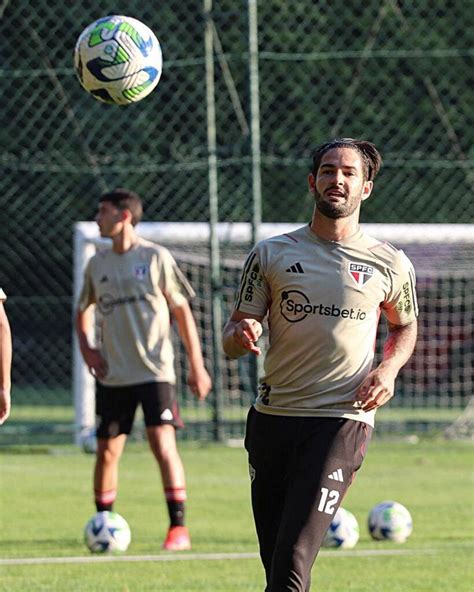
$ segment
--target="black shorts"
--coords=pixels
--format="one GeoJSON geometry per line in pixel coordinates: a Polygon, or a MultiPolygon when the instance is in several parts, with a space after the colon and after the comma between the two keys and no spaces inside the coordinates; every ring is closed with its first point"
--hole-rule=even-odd
{"type": "Polygon", "coordinates": [[[132,429],[136,410],[140,403],[143,411],[145,425],[148,427],[168,424],[180,428],[185,427],[180,416],[175,394],[175,385],[163,382],[157,382],[126,386],[112,387],[96,382],[96,399],[97,437],[103,439],[112,438],[121,434],[130,434],[132,429]]]}
{"type": "Polygon", "coordinates": [[[252,407],[248,416],[245,446],[248,451],[253,513],[259,542],[260,553],[266,572],[268,592],[276,590],[309,590],[311,569],[329,525],[358,469],[363,461],[372,430],[367,424],[349,419],[309,417],[274,416],[258,412],[252,407]]]}

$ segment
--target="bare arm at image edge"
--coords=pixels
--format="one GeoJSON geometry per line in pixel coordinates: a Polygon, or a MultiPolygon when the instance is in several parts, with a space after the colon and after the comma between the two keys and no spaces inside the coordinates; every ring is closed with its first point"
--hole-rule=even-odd
{"type": "Polygon", "coordinates": [[[6,421],[10,413],[11,403],[11,397],[10,393],[11,385],[12,342],[10,325],[2,302],[0,302],[0,425],[6,421]]]}

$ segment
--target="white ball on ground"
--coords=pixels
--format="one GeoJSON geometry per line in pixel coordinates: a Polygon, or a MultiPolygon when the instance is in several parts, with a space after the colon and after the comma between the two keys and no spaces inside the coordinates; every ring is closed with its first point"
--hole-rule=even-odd
{"type": "Polygon", "coordinates": [[[411,515],[407,508],[401,504],[395,501],[384,501],[373,507],[369,514],[368,521],[368,527],[371,537],[375,540],[386,540],[398,543],[402,543],[406,541],[412,532],[413,528],[413,523],[411,515]]]}
{"type": "Polygon", "coordinates": [[[322,544],[323,547],[329,547],[345,549],[351,549],[356,545],[359,539],[359,525],[354,515],[344,508],[340,507],[337,511],[329,527],[322,544]]]}
{"type": "Polygon", "coordinates": [[[105,553],[124,552],[128,547],[131,541],[131,532],[128,523],[122,516],[115,512],[103,511],[93,515],[87,523],[84,529],[84,540],[89,550],[93,553],[105,553]]]}

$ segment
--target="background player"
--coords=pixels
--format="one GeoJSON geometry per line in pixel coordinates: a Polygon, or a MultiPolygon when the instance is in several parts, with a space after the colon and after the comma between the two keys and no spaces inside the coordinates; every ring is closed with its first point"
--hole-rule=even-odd
{"type": "Polygon", "coordinates": [[[267,592],[309,590],[311,569],[326,531],[364,457],[371,434],[376,409],[391,399],[398,371],[409,358],[415,346],[417,309],[413,266],[402,252],[363,233],[359,226],[360,205],[371,194],[375,177],[381,165],[381,157],[371,142],[343,138],[324,144],[314,151],[309,186],[316,202],[311,224],[292,232],[260,242],[247,257],[234,311],[224,330],[223,343],[226,354],[235,359],[249,352],[259,355],[261,351],[256,342],[262,333],[262,320],[268,315],[269,345],[257,399],[248,416],[246,442],[249,457],[253,510],[262,561],[266,572],[267,592]],[[388,321],[388,332],[381,363],[373,369],[375,337],[381,311],[388,321]]]}
{"type": "Polygon", "coordinates": [[[0,287],[0,425],[4,423],[9,416],[11,407],[11,375],[12,353],[12,344],[11,331],[7,315],[4,307],[4,303],[7,297],[4,291],[0,287]]]}
{"type": "Polygon", "coordinates": [[[186,492],[184,469],[177,449],[175,429],[183,426],[176,401],[174,359],[170,331],[170,312],[176,322],[188,356],[189,368],[188,385],[199,400],[204,400],[211,387],[211,380],[205,368],[195,322],[187,298],[193,296],[194,292],[167,249],[137,237],[135,226],[142,217],[142,204],[138,194],[124,189],[117,189],[100,197],[97,221],[101,236],[112,239],[112,248],[98,251],[88,264],[76,319],[77,333],[82,354],[91,372],[96,378],[96,411],[99,421],[97,430],[98,446],[94,477],[95,504],[98,511],[111,510],[117,494],[119,460],[132,426],[137,405],[142,406],[149,445],[159,465],[170,518],[170,527],[163,547],[168,550],[187,550],[191,545],[188,531],[184,524],[184,507],[186,492]],[[96,305],[100,313],[100,345],[98,349],[91,346],[88,337],[91,328],[90,305],[96,305]]]}

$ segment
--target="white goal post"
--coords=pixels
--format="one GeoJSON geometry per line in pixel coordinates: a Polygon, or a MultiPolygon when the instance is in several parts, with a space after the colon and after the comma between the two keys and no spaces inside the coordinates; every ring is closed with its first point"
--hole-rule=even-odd
{"type": "MultiPolygon", "coordinates": [[[[472,322],[474,265],[474,224],[362,224],[363,229],[369,234],[405,250],[414,263],[424,307],[422,314],[429,315],[419,355],[409,366],[405,386],[409,403],[455,406],[460,408],[468,403],[468,395],[472,390],[472,348],[465,347],[466,336],[473,334],[472,322]],[[452,368],[451,354],[460,367],[452,368]],[[454,349],[454,353],[444,351],[448,346],[454,349]],[[447,389],[443,399],[443,389],[447,389]]],[[[204,292],[200,308],[196,313],[203,333],[208,331],[209,318],[204,310],[209,293],[210,244],[210,224],[195,222],[143,222],[136,227],[139,235],[169,248],[197,291],[204,292]]],[[[220,223],[217,228],[223,283],[229,303],[238,284],[244,256],[250,247],[252,232],[250,223],[220,223]]],[[[75,409],[75,443],[82,445],[93,436],[95,428],[94,380],[86,369],[74,334],[73,341],[73,393],[75,409]]],[[[107,242],[99,237],[98,228],[95,222],[77,222],[74,229],[74,271],[73,275],[74,305],[76,307],[87,261],[95,252],[98,246],[107,242]]],[[[223,372],[226,377],[225,389],[229,391],[229,400],[237,404],[242,401],[241,392],[249,389],[241,364],[226,360],[223,372]]],[[[303,223],[264,223],[259,227],[258,240],[300,228],[303,223]]],[[[211,347],[209,335],[202,335],[204,348],[211,347]]],[[[178,386],[186,383],[183,379],[178,378],[178,386]]],[[[247,392],[247,401],[253,395],[247,392]]],[[[208,362],[213,358],[207,353],[208,362]]],[[[183,365],[178,357],[177,364],[183,365]]],[[[177,368],[178,375],[183,372],[177,368]]]]}

